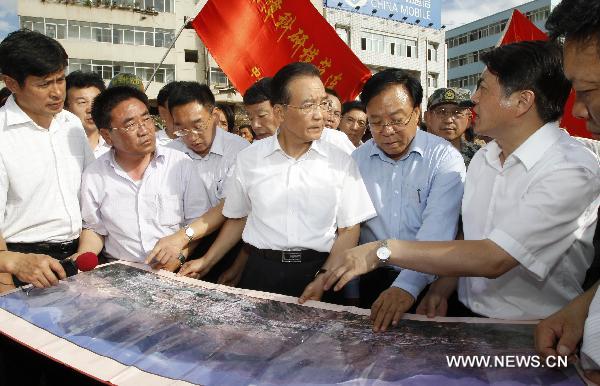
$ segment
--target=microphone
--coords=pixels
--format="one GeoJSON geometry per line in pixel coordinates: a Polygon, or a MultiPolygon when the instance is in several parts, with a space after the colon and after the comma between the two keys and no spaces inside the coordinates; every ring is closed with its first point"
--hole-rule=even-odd
{"type": "Polygon", "coordinates": [[[89,271],[93,269],[97,266],[98,262],[98,257],[95,253],[91,252],[86,252],[78,256],[75,260],[70,257],[64,259],[59,261],[59,262],[63,267],[68,277],[72,276],[77,274],[78,270],[85,272],[89,271]]]}
{"type": "MultiPolygon", "coordinates": [[[[98,257],[95,253],[91,252],[85,252],[80,255],[74,260],[70,257],[58,261],[65,271],[68,278],[78,273],[78,270],[85,272],[94,269],[98,264],[98,257]]],[[[21,282],[17,277],[13,275],[13,282],[16,287],[20,287],[29,283],[21,282]]]]}

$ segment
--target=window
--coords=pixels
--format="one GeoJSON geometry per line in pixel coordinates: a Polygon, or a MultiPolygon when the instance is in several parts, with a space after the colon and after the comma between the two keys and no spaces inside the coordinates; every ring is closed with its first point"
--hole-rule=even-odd
{"type": "Polygon", "coordinates": [[[336,32],[341,39],[348,45],[350,45],[350,35],[349,28],[346,26],[336,26],[335,28],[336,32]]]}
{"type": "Polygon", "coordinates": [[[438,58],[437,59],[438,53],[438,45],[433,43],[428,43],[427,52],[427,58],[430,62],[431,61],[437,62],[438,58]]]}
{"type": "Polygon", "coordinates": [[[185,62],[190,62],[197,63],[198,61],[198,51],[196,50],[184,50],[185,62]]]}
{"type": "Polygon", "coordinates": [[[428,87],[437,88],[438,86],[438,74],[430,73],[428,75],[427,81],[428,87]]]}
{"type": "Polygon", "coordinates": [[[211,67],[209,75],[210,81],[210,85],[215,86],[228,86],[229,82],[227,76],[223,73],[221,69],[216,67],[211,67]]]}

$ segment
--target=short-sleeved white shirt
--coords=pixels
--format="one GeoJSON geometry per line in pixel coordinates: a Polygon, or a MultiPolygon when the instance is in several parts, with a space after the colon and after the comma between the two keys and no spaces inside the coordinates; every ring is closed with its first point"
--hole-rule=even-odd
{"type": "Polygon", "coordinates": [[[81,198],[83,226],[105,237],[105,250],[110,257],[123,260],[142,262],[160,238],[171,234],[201,215],[210,208],[208,197],[205,187],[199,179],[192,160],[181,152],[157,145],[155,155],[145,171],[141,181],[133,181],[114,159],[114,150],[107,152],[88,167],[84,172],[81,190],[81,198]]]}
{"type": "Polygon", "coordinates": [[[310,149],[297,160],[287,155],[282,149],[276,135],[256,142],[238,154],[234,173],[227,186],[223,214],[230,218],[248,217],[243,234],[244,241],[258,248],[279,250],[298,249],[310,249],[322,252],[329,252],[335,240],[337,228],[343,228],[358,224],[375,216],[375,211],[355,161],[347,154],[332,144],[321,139],[312,142],[310,149]]]}
{"type": "Polygon", "coordinates": [[[473,311],[489,317],[520,320],[544,318],[557,311],[582,292],[581,284],[594,255],[592,241],[596,224],[600,190],[600,165],[595,155],[576,140],[558,128],[554,122],[540,128],[510,155],[502,166],[499,159],[501,150],[494,140],[479,151],[472,160],[467,173],[462,209],[465,240],[490,239],[521,264],[496,279],[475,277],[459,279],[459,299],[473,311]]]}
{"type": "Polygon", "coordinates": [[[206,156],[202,157],[186,146],[182,139],[175,139],[165,146],[184,152],[190,158],[195,161],[197,167],[197,171],[209,194],[210,203],[212,207],[216,206],[224,197],[224,185],[229,175],[231,175],[237,154],[243,149],[251,145],[249,142],[238,135],[232,134],[221,129],[217,128],[214,139],[209,152],[206,156]]]}
{"type": "Polygon", "coordinates": [[[15,103],[14,96],[10,96],[4,107],[0,108],[0,231],[7,242],[18,243],[51,242],[63,242],[75,239],[79,236],[82,226],[79,201],[79,193],[82,173],[85,167],[95,159],[79,118],[68,111],[64,110],[55,115],[48,129],[39,126],[15,103]]]}

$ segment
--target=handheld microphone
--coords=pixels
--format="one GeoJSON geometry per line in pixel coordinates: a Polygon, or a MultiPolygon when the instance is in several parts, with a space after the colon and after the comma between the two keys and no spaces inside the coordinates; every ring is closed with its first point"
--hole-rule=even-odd
{"type": "Polygon", "coordinates": [[[59,262],[63,267],[68,277],[75,275],[79,270],[83,272],[89,271],[93,269],[97,266],[98,262],[98,257],[95,253],[91,252],[86,252],[78,256],[75,260],[70,257],[64,259],[59,261],[59,262]]]}

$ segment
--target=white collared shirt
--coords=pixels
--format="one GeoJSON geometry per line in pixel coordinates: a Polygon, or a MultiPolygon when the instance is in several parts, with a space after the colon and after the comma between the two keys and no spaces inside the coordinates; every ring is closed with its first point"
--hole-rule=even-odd
{"type": "Polygon", "coordinates": [[[584,370],[600,370],[600,291],[596,290],[595,296],[592,301],[589,308],[584,330],[581,352],[581,364],[584,370]]]}
{"type": "Polygon", "coordinates": [[[170,142],[167,147],[175,149],[183,152],[196,163],[200,177],[208,190],[211,207],[216,206],[224,197],[224,184],[227,178],[232,172],[237,154],[243,149],[251,145],[250,143],[241,137],[217,128],[214,139],[209,152],[206,156],[202,157],[186,146],[182,139],[179,138],[170,142]]]}
{"type": "Polygon", "coordinates": [[[337,147],[323,140],[313,141],[310,149],[297,160],[289,156],[281,149],[277,135],[256,142],[238,154],[233,175],[228,181],[223,215],[230,218],[248,217],[243,234],[244,241],[258,248],[279,250],[294,249],[310,249],[322,252],[329,252],[334,242],[337,229],[355,225],[374,217],[376,213],[355,161],[337,147]]]}
{"type": "Polygon", "coordinates": [[[100,156],[107,152],[111,149],[111,146],[107,143],[106,142],[102,136],[99,137],[99,141],[98,143],[93,151],[94,156],[97,160],[100,156]]]}
{"type": "Polygon", "coordinates": [[[79,236],[81,229],[81,217],[78,197],[83,170],[94,158],[79,118],[65,110],[55,115],[48,130],[39,126],[15,103],[14,96],[10,96],[4,107],[0,108],[0,230],[5,240],[12,243],[55,242],[63,242],[75,239],[79,236]]]}
{"type": "Polygon", "coordinates": [[[324,128],[321,135],[320,139],[330,143],[334,145],[346,153],[350,155],[356,148],[353,144],[349,139],[346,134],[340,131],[328,128],[324,128]]]}
{"type": "Polygon", "coordinates": [[[142,262],[160,238],[171,234],[201,215],[209,208],[208,195],[196,172],[193,162],[183,153],[158,145],[154,156],[144,173],[142,180],[134,182],[114,159],[114,150],[106,153],[88,167],[84,172],[81,190],[81,201],[84,226],[105,237],[105,251],[113,258],[137,262],[142,262]]]}
{"type": "Polygon", "coordinates": [[[165,146],[172,142],[173,140],[167,135],[166,130],[162,129],[164,130],[157,130],[155,135],[156,137],[156,144],[158,145],[165,146]]]}
{"type": "Polygon", "coordinates": [[[490,239],[521,264],[496,279],[478,278],[460,278],[458,291],[460,300],[476,313],[495,318],[520,320],[544,318],[557,311],[582,292],[581,284],[594,255],[592,240],[596,224],[600,190],[600,165],[595,155],[576,140],[558,128],[555,123],[548,123],[535,132],[507,158],[502,167],[499,157],[501,150],[494,140],[476,153],[468,169],[462,208],[465,240],[490,239]]]}

